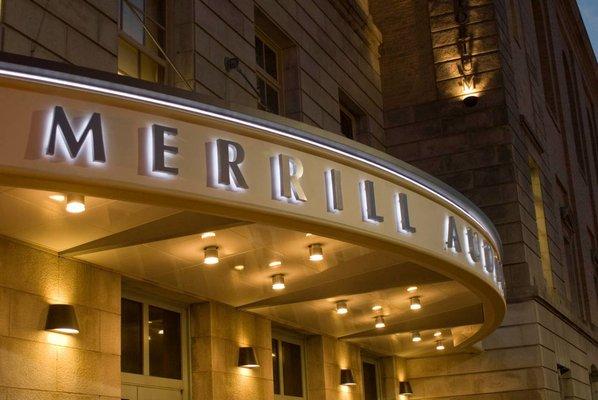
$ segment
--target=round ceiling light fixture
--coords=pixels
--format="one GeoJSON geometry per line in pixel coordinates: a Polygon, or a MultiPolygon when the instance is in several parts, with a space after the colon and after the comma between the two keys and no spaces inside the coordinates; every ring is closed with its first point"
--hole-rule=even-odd
{"type": "Polygon", "coordinates": [[[415,296],[410,298],[410,309],[413,310],[418,310],[422,308],[421,300],[419,296],[415,296]]]}
{"type": "Polygon", "coordinates": [[[320,243],[314,243],[316,244],[311,244],[309,247],[309,257],[310,261],[316,262],[321,261],[324,259],[322,246],[320,243]]]}
{"type": "Polygon", "coordinates": [[[348,313],[347,301],[345,300],[341,300],[336,302],[336,313],[340,315],[344,315],[348,313]]]}
{"type": "Polygon", "coordinates": [[[411,338],[412,342],[421,342],[422,340],[422,338],[420,332],[416,331],[414,331],[413,333],[412,331],[411,338]]]}
{"type": "Polygon", "coordinates": [[[282,290],[286,288],[285,284],[284,275],[282,274],[277,274],[272,276],[272,289],[275,290],[282,290]]]}
{"type": "Polygon", "coordinates": [[[66,197],[66,211],[70,213],[74,213],[75,214],[84,212],[86,208],[85,205],[85,199],[83,195],[79,194],[68,194],[66,197]]]}
{"type": "Polygon", "coordinates": [[[216,246],[209,246],[205,248],[204,249],[204,264],[209,265],[214,265],[218,263],[219,262],[218,251],[218,247],[216,246]]]}

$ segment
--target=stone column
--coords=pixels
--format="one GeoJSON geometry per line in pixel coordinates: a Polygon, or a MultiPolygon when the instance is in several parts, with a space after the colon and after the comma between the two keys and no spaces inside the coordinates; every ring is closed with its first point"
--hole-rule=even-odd
{"type": "Polygon", "coordinates": [[[271,328],[270,321],[251,313],[240,311],[219,303],[212,302],[192,305],[191,310],[191,361],[192,371],[191,378],[193,399],[202,400],[264,400],[273,399],[271,328]],[[241,368],[237,366],[239,347],[254,346],[260,367],[255,369],[241,368]]]}

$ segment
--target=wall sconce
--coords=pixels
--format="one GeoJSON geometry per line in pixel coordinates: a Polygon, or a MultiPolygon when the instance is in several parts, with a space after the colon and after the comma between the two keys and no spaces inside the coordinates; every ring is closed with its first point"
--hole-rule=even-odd
{"type": "Polygon", "coordinates": [[[48,331],[65,334],[79,334],[79,327],[78,322],[74,308],[72,305],[62,304],[51,304],[49,307],[45,326],[45,330],[48,331]]]}
{"type": "Polygon", "coordinates": [[[412,389],[409,381],[401,381],[400,384],[399,393],[400,395],[409,396],[413,395],[413,391],[412,389]]]}
{"type": "Polygon", "coordinates": [[[463,104],[467,107],[469,108],[474,107],[478,104],[479,99],[477,95],[471,94],[463,98],[463,104]]]}
{"type": "Polygon", "coordinates": [[[472,74],[468,75],[464,75],[461,82],[463,94],[464,95],[463,100],[463,104],[467,107],[473,107],[477,105],[479,100],[478,96],[475,92],[475,75],[472,74]]]}
{"type": "Polygon", "coordinates": [[[259,363],[258,363],[254,348],[252,347],[239,347],[238,367],[247,368],[256,368],[260,367],[259,363]]]}
{"type": "Polygon", "coordinates": [[[356,384],[353,374],[351,369],[341,369],[340,373],[340,384],[343,386],[355,386],[356,384]]]}

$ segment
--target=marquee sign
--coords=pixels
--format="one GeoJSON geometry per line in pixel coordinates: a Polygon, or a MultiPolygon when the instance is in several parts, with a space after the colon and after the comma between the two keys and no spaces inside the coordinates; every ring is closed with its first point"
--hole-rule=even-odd
{"type": "MultiPolygon", "coordinates": [[[[77,95],[45,93],[45,85],[69,86],[67,81],[59,82],[46,78],[36,90],[8,84],[1,88],[0,175],[7,171],[49,177],[56,180],[96,181],[109,182],[120,187],[134,187],[149,193],[153,191],[252,208],[280,215],[285,214],[361,231],[434,256],[466,269],[503,292],[503,282],[498,243],[488,224],[447,195],[434,190],[432,186],[396,173],[372,161],[372,157],[356,157],[357,152],[332,151],[331,146],[315,139],[293,138],[290,134],[270,140],[272,129],[258,124],[255,118],[244,124],[223,113],[220,126],[209,122],[219,115],[194,115],[195,119],[183,118],[163,111],[166,104],[156,104],[156,112],[151,113],[114,103],[106,96],[106,101],[87,100],[81,94],[81,89],[105,95],[116,95],[98,87],[74,85],[77,95]]],[[[4,79],[34,80],[36,77],[0,72],[4,79]]],[[[136,95],[130,100],[143,101],[142,96],[136,95]]],[[[177,112],[191,112],[180,107],[177,112]]]]}

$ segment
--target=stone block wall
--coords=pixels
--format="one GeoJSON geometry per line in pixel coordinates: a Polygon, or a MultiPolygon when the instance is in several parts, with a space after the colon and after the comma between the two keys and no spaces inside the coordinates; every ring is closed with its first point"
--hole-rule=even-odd
{"type": "Polygon", "coordinates": [[[343,92],[365,115],[364,129],[357,139],[378,148],[383,148],[383,121],[378,58],[379,34],[367,13],[357,16],[342,8],[343,1],[316,1],[312,0],[279,2],[263,1],[240,1],[184,0],[180,6],[183,11],[178,13],[177,25],[181,27],[180,37],[194,35],[194,45],[187,40],[183,54],[178,54],[181,65],[187,66],[185,75],[193,78],[196,91],[236,104],[240,104],[255,108],[257,104],[257,96],[251,85],[255,85],[255,26],[281,42],[283,61],[282,69],[287,76],[283,83],[285,116],[334,132],[340,132],[339,91],[343,92]],[[225,57],[237,57],[240,61],[240,68],[248,78],[248,83],[237,70],[227,72],[224,63],[225,57]]]}
{"type": "Polygon", "coordinates": [[[59,258],[51,254],[0,238],[0,400],[52,399],[92,399],[113,400],[120,399],[120,276],[85,264],[59,258]],[[80,327],[80,334],[71,336],[44,331],[48,305],[55,303],[74,304],[80,327]]]}
{"type": "Polygon", "coordinates": [[[271,329],[270,321],[256,315],[236,310],[232,307],[217,303],[202,303],[191,306],[191,382],[193,399],[261,400],[274,399],[273,388],[271,329]],[[254,346],[260,367],[255,369],[238,368],[238,355],[239,347],[254,346]]]}
{"type": "Polygon", "coordinates": [[[335,400],[339,399],[356,400],[362,399],[363,393],[362,366],[360,348],[347,342],[343,342],[327,336],[312,336],[307,339],[306,350],[306,363],[308,398],[315,400],[335,400]],[[340,369],[351,369],[356,383],[356,386],[340,386],[340,369]]]}
{"type": "Polygon", "coordinates": [[[11,0],[2,2],[1,18],[2,24],[2,41],[0,47],[2,51],[51,60],[68,64],[72,64],[117,73],[118,33],[118,0],[87,1],[83,0],[11,0]]]}
{"type": "Polygon", "coordinates": [[[571,370],[570,376],[563,382],[570,398],[591,399],[588,367],[595,356],[595,350],[591,340],[573,329],[562,324],[558,320],[550,311],[533,301],[510,305],[507,317],[500,328],[483,341],[483,351],[439,357],[406,360],[406,371],[415,393],[414,399],[421,398],[481,399],[512,400],[522,399],[531,400],[556,400],[561,398],[559,392],[559,379],[555,366],[558,364],[571,370]]]}
{"type": "Polygon", "coordinates": [[[590,258],[596,244],[597,212],[595,200],[598,175],[595,128],[592,123],[597,111],[595,62],[574,1],[463,0],[468,16],[465,26],[470,37],[478,104],[472,108],[464,107],[461,80],[458,73],[458,32],[452,0],[406,1],[370,1],[374,19],[383,36],[381,68],[388,152],[440,178],[470,198],[493,220],[503,241],[506,285],[509,304],[505,322],[484,344],[484,353],[407,360],[404,371],[419,398],[460,399],[559,399],[558,367],[568,369],[564,392],[567,398],[590,399],[589,384],[590,367],[598,362],[596,327],[597,309],[596,266],[590,258]],[[551,279],[546,279],[541,261],[529,159],[537,163],[540,174],[552,273],[551,279]],[[584,178],[574,144],[575,116],[581,114],[568,99],[563,61],[563,53],[574,63],[577,108],[587,113],[580,119],[592,171],[584,178]],[[563,236],[562,210],[565,205],[570,209],[575,233],[575,265],[566,260],[563,236]],[[545,24],[549,27],[553,54],[542,54],[538,46],[536,6],[544,5],[545,24]],[[572,305],[571,268],[577,268],[580,276],[577,284],[584,300],[579,314],[572,305]],[[552,69],[553,88],[545,90],[550,81],[542,74],[547,65],[552,69]],[[555,93],[557,101],[551,104],[549,92],[555,93]],[[398,79],[401,74],[411,79],[398,79]]]}

